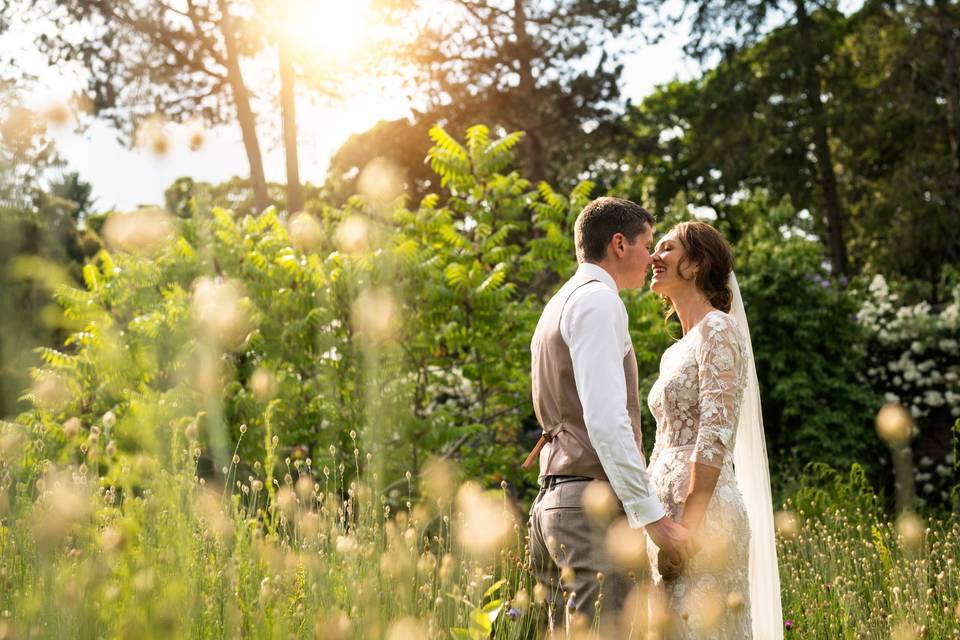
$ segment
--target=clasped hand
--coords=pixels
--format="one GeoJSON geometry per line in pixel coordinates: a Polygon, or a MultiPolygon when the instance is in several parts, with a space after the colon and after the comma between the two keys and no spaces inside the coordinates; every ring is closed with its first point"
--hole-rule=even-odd
{"type": "Polygon", "coordinates": [[[684,565],[698,550],[690,531],[685,527],[665,516],[659,520],[647,526],[647,533],[659,548],[658,555],[658,567],[663,578],[671,579],[680,575],[684,565]]]}

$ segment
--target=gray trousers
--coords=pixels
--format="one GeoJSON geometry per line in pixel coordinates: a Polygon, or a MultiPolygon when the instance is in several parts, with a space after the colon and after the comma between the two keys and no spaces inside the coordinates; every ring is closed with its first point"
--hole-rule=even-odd
{"type": "Polygon", "coordinates": [[[592,481],[564,481],[551,487],[542,487],[531,508],[529,523],[529,545],[530,559],[535,576],[549,591],[548,605],[552,605],[555,625],[563,626],[565,607],[585,616],[590,623],[598,613],[602,621],[612,621],[622,609],[633,583],[629,577],[615,570],[606,553],[606,529],[595,525],[586,515],[583,503],[583,492],[592,481]],[[603,574],[602,582],[598,578],[598,572],[603,574]],[[566,584],[562,583],[561,577],[566,577],[566,584]]]}

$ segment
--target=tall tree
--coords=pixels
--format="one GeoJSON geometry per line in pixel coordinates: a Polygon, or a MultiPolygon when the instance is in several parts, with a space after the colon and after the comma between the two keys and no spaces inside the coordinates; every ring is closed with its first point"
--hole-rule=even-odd
{"type": "MultiPolygon", "coordinates": [[[[824,35],[820,28],[821,23],[812,17],[815,12],[840,15],[833,0],[825,3],[815,0],[685,0],[685,9],[693,14],[689,24],[691,37],[687,51],[702,60],[717,52],[728,58],[755,44],[771,31],[771,27],[794,26],[788,32],[791,36],[790,48],[811,125],[808,143],[815,160],[821,213],[832,270],[836,274],[847,273],[849,266],[845,238],[846,215],[837,186],[837,177],[831,145],[830,124],[824,102],[828,90],[821,71],[825,60],[819,55],[819,42],[824,35]],[[776,16],[783,16],[785,21],[777,21],[776,16]]],[[[667,0],[648,0],[651,4],[666,13],[667,0]]]]}
{"type": "Polygon", "coordinates": [[[955,230],[960,203],[960,82],[956,56],[960,45],[960,9],[953,3],[908,2],[868,2],[852,19],[853,27],[832,61],[834,130],[841,143],[835,146],[845,173],[841,183],[851,216],[853,236],[851,246],[868,267],[937,285],[945,265],[960,265],[960,237],[955,230]]]}
{"type": "Polygon", "coordinates": [[[77,59],[89,70],[88,82],[95,112],[115,125],[132,141],[138,122],[156,112],[176,122],[200,117],[210,124],[238,121],[250,169],[250,178],[258,211],[270,205],[250,90],[242,70],[242,61],[256,52],[262,44],[258,30],[251,27],[252,6],[240,0],[188,0],[175,6],[162,2],[140,2],[133,0],[25,0],[31,16],[42,15],[57,22],[54,35],[42,34],[38,43],[53,65],[77,59]]]}
{"type": "Polygon", "coordinates": [[[622,67],[617,60],[625,47],[619,38],[635,31],[642,21],[640,3],[630,0],[558,0],[549,4],[527,0],[406,0],[396,3],[391,17],[400,23],[399,33],[417,34],[402,47],[402,59],[413,69],[411,78],[418,97],[423,97],[426,119],[443,121],[450,130],[460,132],[476,121],[526,133],[523,144],[525,172],[534,182],[557,178],[571,180],[588,168],[596,157],[603,156],[616,125],[620,97],[619,84],[622,67]]]}
{"type": "Polygon", "coordinates": [[[278,47],[278,64],[281,88],[280,95],[285,157],[287,206],[290,213],[302,210],[304,205],[303,191],[299,174],[298,142],[295,97],[295,88],[296,84],[294,64],[288,47],[285,42],[279,42],[278,47]]]}

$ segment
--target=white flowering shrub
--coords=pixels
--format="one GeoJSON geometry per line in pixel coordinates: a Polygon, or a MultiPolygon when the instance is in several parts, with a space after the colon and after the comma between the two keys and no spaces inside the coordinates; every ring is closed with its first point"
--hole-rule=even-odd
{"type": "Polygon", "coordinates": [[[858,322],[872,333],[874,339],[871,351],[871,365],[866,374],[875,387],[883,392],[886,401],[902,404],[920,424],[931,415],[941,413],[945,410],[954,418],[960,417],[960,294],[960,285],[953,289],[951,302],[938,311],[926,300],[913,305],[903,304],[898,293],[892,290],[883,275],[877,275],[872,280],[857,316],[858,322]]]}
{"type": "Polygon", "coordinates": [[[914,472],[919,505],[948,504],[956,475],[955,453],[944,450],[943,443],[949,442],[951,427],[960,415],[960,285],[954,285],[947,303],[936,307],[925,300],[914,304],[905,303],[901,294],[892,287],[882,275],[876,275],[869,284],[856,319],[867,330],[869,335],[867,376],[875,390],[882,394],[886,402],[902,404],[914,418],[914,435],[919,455],[914,472]]]}

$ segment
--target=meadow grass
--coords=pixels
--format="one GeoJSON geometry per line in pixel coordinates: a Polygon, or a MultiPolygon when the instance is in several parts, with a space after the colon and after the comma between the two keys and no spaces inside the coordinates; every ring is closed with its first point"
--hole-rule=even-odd
{"type": "MultiPolygon", "coordinates": [[[[267,460],[250,464],[236,457],[217,474],[200,474],[204,452],[184,445],[170,469],[142,457],[120,462],[129,481],[110,485],[84,464],[57,465],[43,457],[41,447],[19,425],[4,423],[0,443],[0,516],[0,638],[192,637],[197,638],[537,638],[550,633],[543,589],[532,578],[525,552],[524,515],[504,487],[489,491],[459,477],[453,464],[437,459],[418,476],[404,477],[400,490],[376,491],[377,481],[358,449],[341,453],[332,448],[325,460],[267,460]],[[270,481],[266,469],[276,467],[278,480],[270,481]]],[[[960,638],[960,581],[955,560],[960,549],[960,525],[953,516],[924,523],[915,515],[891,523],[873,493],[861,490],[839,497],[802,491],[777,517],[786,633],[805,638],[960,638]]],[[[594,629],[579,629],[559,612],[552,612],[554,637],[606,637],[594,629]]],[[[646,637],[645,626],[621,637],[646,637]]]]}

